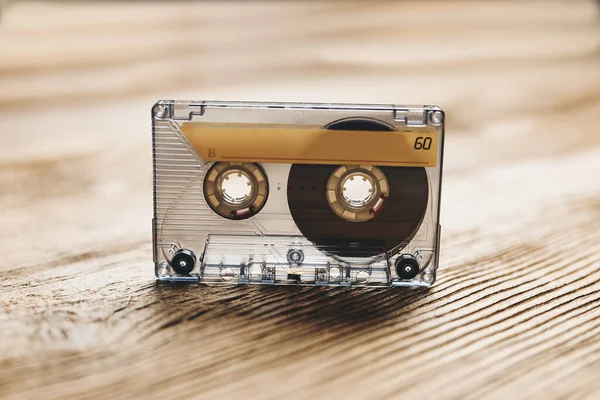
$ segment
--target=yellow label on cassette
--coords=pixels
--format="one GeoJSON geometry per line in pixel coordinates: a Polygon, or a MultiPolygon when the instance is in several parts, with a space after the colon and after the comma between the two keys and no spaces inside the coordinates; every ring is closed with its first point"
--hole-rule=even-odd
{"type": "Polygon", "coordinates": [[[378,131],[328,130],[320,126],[228,123],[203,123],[189,122],[182,124],[181,129],[183,134],[204,160],[211,161],[311,164],[363,164],[389,166],[412,166],[435,167],[437,163],[438,149],[438,132],[428,130],[378,131]]]}

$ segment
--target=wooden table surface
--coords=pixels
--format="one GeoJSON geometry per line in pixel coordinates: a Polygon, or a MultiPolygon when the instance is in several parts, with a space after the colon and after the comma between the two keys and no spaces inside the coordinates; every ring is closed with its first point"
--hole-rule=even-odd
{"type": "Polygon", "coordinates": [[[375,398],[456,399],[600,399],[600,15],[595,1],[527,2],[265,2],[208,3],[24,2],[4,8],[0,26],[0,397],[10,399],[98,398],[217,399],[375,398]],[[152,192],[150,106],[158,99],[268,100],[440,104],[447,113],[447,137],[442,203],[443,238],[439,281],[431,290],[359,290],[283,287],[212,287],[156,283],[153,273],[151,250],[152,192]]]}

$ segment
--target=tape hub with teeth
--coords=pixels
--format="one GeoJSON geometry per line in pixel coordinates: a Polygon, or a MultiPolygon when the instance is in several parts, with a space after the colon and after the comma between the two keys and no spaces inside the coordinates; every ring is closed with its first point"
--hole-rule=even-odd
{"type": "Polygon", "coordinates": [[[389,186],[385,175],[379,168],[372,166],[351,166],[345,165],[337,168],[330,177],[327,183],[327,200],[331,208],[337,215],[346,220],[359,222],[369,220],[376,216],[384,205],[385,201],[389,195],[389,186]]]}
{"type": "Polygon", "coordinates": [[[217,162],[206,173],[203,186],[205,199],[212,210],[221,216],[230,219],[246,219],[258,213],[266,202],[268,195],[268,181],[263,169],[257,164],[253,163],[217,162]]]}

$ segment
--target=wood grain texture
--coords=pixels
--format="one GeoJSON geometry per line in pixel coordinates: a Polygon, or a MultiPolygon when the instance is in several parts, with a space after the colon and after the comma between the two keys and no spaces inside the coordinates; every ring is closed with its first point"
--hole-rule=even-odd
{"type": "Polygon", "coordinates": [[[5,9],[0,22],[0,303],[0,397],[9,399],[68,398],[144,398],[277,399],[285,398],[600,399],[600,133],[600,14],[594,1],[494,2],[450,1],[424,2],[264,2],[209,3],[22,2],[5,9]],[[320,288],[216,287],[156,283],[152,273],[150,228],[152,189],[149,107],[158,99],[276,100],[440,104],[448,116],[442,209],[443,240],[439,280],[431,290],[353,290],[320,288]]]}

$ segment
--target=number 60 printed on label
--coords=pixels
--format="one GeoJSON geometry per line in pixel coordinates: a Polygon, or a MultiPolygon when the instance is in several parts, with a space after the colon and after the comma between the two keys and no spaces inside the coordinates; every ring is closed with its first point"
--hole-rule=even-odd
{"type": "Polygon", "coordinates": [[[432,138],[430,137],[422,137],[420,136],[415,139],[414,145],[414,149],[419,150],[428,150],[431,148],[432,142],[432,138]]]}

